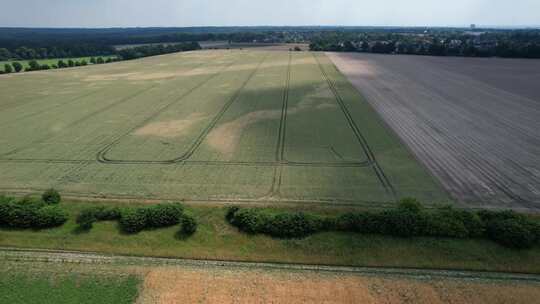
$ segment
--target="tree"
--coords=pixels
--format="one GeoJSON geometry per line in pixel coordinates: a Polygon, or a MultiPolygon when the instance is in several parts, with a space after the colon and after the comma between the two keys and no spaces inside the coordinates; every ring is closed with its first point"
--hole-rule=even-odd
{"type": "Polygon", "coordinates": [[[35,70],[39,70],[40,68],[40,67],[39,63],[35,60],[32,60],[28,62],[29,68],[29,70],[33,71],[35,70]]]}
{"type": "Polygon", "coordinates": [[[11,58],[11,54],[8,49],[4,48],[0,48],[0,61],[9,60],[11,58]]]}
{"type": "Polygon", "coordinates": [[[88,64],[86,60],[83,59],[80,63],[81,66],[86,66],[88,64]]]}
{"type": "Polygon", "coordinates": [[[16,72],[20,72],[23,68],[22,64],[18,62],[13,62],[12,65],[15,71],[16,72]]]}
{"type": "Polygon", "coordinates": [[[75,65],[74,61],[70,59],[68,61],[68,66],[70,67],[74,67],[75,65]]]}
{"type": "Polygon", "coordinates": [[[11,65],[7,64],[5,64],[4,67],[4,72],[7,73],[11,73],[13,70],[11,65]]]}
{"type": "Polygon", "coordinates": [[[68,66],[63,60],[59,60],[57,65],[59,69],[60,68],[64,68],[68,66]]]}
{"type": "Polygon", "coordinates": [[[98,57],[96,61],[97,64],[103,64],[104,62],[103,58],[102,57],[98,57]]]}
{"type": "Polygon", "coordinates": [[[91,57],[90,59],[90,63],[95,64],[96,64],[96,58],[95,57],[91,57]]]}

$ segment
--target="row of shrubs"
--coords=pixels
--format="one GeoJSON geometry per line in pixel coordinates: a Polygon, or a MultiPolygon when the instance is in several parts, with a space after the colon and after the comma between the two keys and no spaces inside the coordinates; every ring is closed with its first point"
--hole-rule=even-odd
{"type": "Polygon", "coordinates": [[[121,230],[126,233],[137,233],[144,230],[173,226],[182,223],[181,232],[185,235],[191,235],[197,230],[197,224],[194,218],[184,212],[184,207],[178,203],[167,204],[165,203],[151,206],[135,208],[127,207],[124,208],[99,206],[87,208],[80,212],[77,217],[76,221],[80,228],[84,230],[92,229],[93,223],[100,221],[118,221],[121,230]]]}
{"type": "Polygon", "coordinates": [[[43,229],[57,227],[62,225],[66,222],[68,217],[66,213],[59,205],[61,198],[57,191],[51,189],[45,192],[40,199],[35,199],[27,197],[22,199],[17,199],[10,197],[0,196],[0,226],[5,227],[23,229],[43,229]]]}
{"type": "Polygon", "coordinates": [[[302,238],[317,232],[328,231],[344,231],[369,234],[378,234],[402,237],[424,236],[462,238],[487,238],[507,247],[516,248],[529,248],[540,242],[540,222],[512,211],[473,211],[457,209],[447,206],[435,209],[425,209],[416,199],[403,199],[396,208],[378,212],[352,212],[343,214],[337,217],[322,216],[298,212],[277,212],[269,209],[229,207],[226,217],[227,221],[242,231],[255,234],[260,233],[280,238],[302,238]]]}
{"type": "MultiPolygon", "coordinates": [[[[35,60],[30,60],[28,63],[28,67],[24,68],[24,66],[19,62],[8,63],[4,64],[4,69],[0,70],[0,74],[8,74],[13,72],[17,73],[23,71],[31,71],[44,70],[64,68],[73,67],[83,66],[87,66],[89,64],[84,58],[80,61],[69,59],[66,61],[60,60],[55,64],[50,65],[45,63],[41,64],[35,60]]],[[[105,59],[101,57],[90,57],[90,64],[99,64],[115,62],[121,59],[118,57],[109,57],[105,59]]]]}

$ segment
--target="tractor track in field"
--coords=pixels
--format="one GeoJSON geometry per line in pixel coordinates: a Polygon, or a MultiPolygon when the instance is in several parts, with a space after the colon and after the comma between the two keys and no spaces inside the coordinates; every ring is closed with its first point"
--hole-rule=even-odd
{"type": "Polygon", "coordinates": [[[70,264],[141,266],[163,266],[210,267],[217,267],[227,269],[250,269],[296,271],[308,271],[326,273],[335,273],[400,277],[418,279],[429,279],[440,278],[483,281],[540,283],[540,275],[534,274],[460,270],[433,269],[387,267],[336,266],[326,265],[258,262],[212,260],[132,256],[75,251],[28,249],[0,247],[0,261],[7,262],[24,262],[70,264]]]}
{"type": "MultiPolygon", "coordinates": [[[[282,104],[279,128],[278,140],[276,146],[275,156],[275,160],[280,163],[284,161],[284,153],[286,130],[286,125],[287,113],[289,94],[291,74],[291,69],[292,55],[293,54],[289,53],[288,62],[286,73],[286,79],[283,92],[282,104]]],[[[269,197],[280,197],[280,189],[282,181],[283,166],[278,164],[274,169],[271,187],[267,195],[269,197]]]]}
{"type": "Polygon", "coordinates": [[[12,120],[3,122],[0,126],[1,127],[3,127],[8,125],[14,122],[36,116],[43,113],[63,106],[64,105],[74,102],[102,91],[102,88],[99,88],[88,93],[72,98],[67,101],[53,106],[40,111],[38,111],[33,113],[29,113],[20,117],[18,117],[12,120]]]}
{"type": "MultiPolygon", "coordinates": [[[[158,86],[160,84],[155,84],[144,89],[140,90],[135,93],[123,98],[118,101],[106,106],[105,107],[95,111],[84,116],[82,118],[67,125],[63,128],[70,128],[79,124],[95,116],[105,112],[116,106],[124,103],[129,101],[134,98],[158,86]]],[[[2,154],[4,156],[8,156],[26,149],[34,145],[42,143],[46,141],[51,138],[49,133],[47,136],[36,140],[28,144],[10,151],[2,154]]]]}
{"type": "Polygon", "coordinates": [[[395,198],[396,196],[396,192],[393,186],[380,166],[377,161],[375,156],[370,147],[367,141],[359,129],[354,120],[350,112],[345,103],[342,99],[332,79],[328,76],[326,72],[322,66],[319,59],[316,55],[312,53],[312,55],[316,61],[324,79],[327,83],[335,98],[339,106],[344,114],[351,129],[355,135],[361,146],[368,160],[372,163],[372,167],[380,182],[384,189],[395,198]]]}
{"type": "Polygon", "coordinates": [[[237,62],[235,61],[228,65],[202,82],[192,88],[183,94],[177,99],[171,103],[166,105],[126,132],[118,137],[104,148],[97,153],[97,160],[102,163],[113,164],[172,164],[179,163],[188,159],[200,145],[206,136],[217,123],[230,106],[237,98],[240,92],[254,75],[259,68],[263,61],[267,58],[268,54],[267,53],[236,92],[233,95],[229,100],[216,115],[203,131],[195,140],[187,152],[181,156],[174,159],[161,161],[143,160],[115,160],[109,159],[105,156],[110,150],[115,145],[135,130],[148,122],[164,111],[192,93],[219,75],[228,68],[237,62]]]}
{"type": "MultiPolygon", "coordinates": [[[[86,115],[79,119],[65,126],[64,128],[70,128],[79,124],[95,116],[108,111],[109,110],[114,107],[129,101],[132,99],[161,85],[160,83],[156,83],[149,86],[130,95],[104,107],[86,115]]],[[[29,148],[33,145],[39,144],[51,138],[49,135],[44,137],[33,141],[29,144],[23,146],[12,150],[2,154],[2,156],[8,156],[19,152],[29,148]]],[[[204,65],[206,63],[201,63],[196,65],[192,68],[190,70],[196,69],[204,65]]],[[[0,157],[0,160],[14,160],[9,158],[4,157],[0,157]]],[[[97,92],[97,91],[81,97],[83,98],[97,92]]],[[[66,161],[73,162],[72,160],[68,160],[66,161]]],[[[54,158],[50,160],[55,161],[54,158]]]]}

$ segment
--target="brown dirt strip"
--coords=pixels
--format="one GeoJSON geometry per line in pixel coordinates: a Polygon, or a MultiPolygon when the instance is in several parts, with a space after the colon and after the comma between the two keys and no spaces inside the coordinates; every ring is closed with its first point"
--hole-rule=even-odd
{"type": "Polygon", "coordinates": [[[145,277],[141,293],[137,303],[286,303],[442,303],[527,303],[540,296],[539,284],[525,284],[429,279],[419,280],[345,274],[334,274],[307,272],[246,270],[233,270],[210,268],[192,268],[163,267],[150,270],[145,277]]]}
{"type": "Polygon", "coordinates": [[[517,79],[525,79],[537,74],[526,65],[540,66],[538,61],[507,60],[497,59],[475,61],[461,58],[443,59],[419,56],[390,56],[350,53],[329,53],[328,55],[338,67],[361,92],[375,109],[424,165],[438,178],[448,191],[466,207],[493,208],[510,208],[532,211],[540,211],[540,118],[540,100],[531,98],[540,98],[539,86],[531,87],[533,82],[526,80],[515,86],[511,85],[517,79]],[[487,72],[497,73],[497,77],[485,76],[487,72]],[[513,73],[504,73],[510,65],[513,73]]]}
{"type": "Polygon", "coordinates": [[[9,263],[37,269],[47,269],[57,265],[63,265],[74,270],[94,269],[98,272],[133,273],[143,276],[144,281],[137,303],[528,303],[540,297],[540,276],[519,274],[379,268],[335,267],[308,265],[226,262],[102,255],[93,253],[31,250],[18,250],[0,247],[0,262],[4,264],[9,263]]]}

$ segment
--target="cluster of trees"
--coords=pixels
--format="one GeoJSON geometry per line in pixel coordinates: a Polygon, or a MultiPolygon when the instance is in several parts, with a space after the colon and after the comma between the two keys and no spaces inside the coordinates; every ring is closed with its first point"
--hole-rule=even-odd
{"type": "Polygon", "coordinates": [[[326,32],[314,38],[310,45],[310,49],[314,51],[361,52],[388,54],[402,54],[446,56],[487,57],[540,58],[540,30],[522,30],[517,31],[472,32],[462,31],[449,31],[394,33],[331,32],[326,32]]]}
{"type": "Polygon", "coordinates": [[[67,220],[67,214],[59,205],[61,198],[57,191],[52,189],[44,192],[40,199],[35,199],[27,197],[22,199],[18,199],[10,197],[0,196],[0,227],[5,227],[21,229],[43,229],[57,227],[63,225],[67,220]]]}
{"type": "MultiPolygon", "coordinates": [[[[85,59],[79,61],[77,60],[69,59],[65,61],[61,59],[55,64],[50,65],[46,63],[41,64],[36,60],[30,60],[28,63],[28,67],[24,68],[24,66],[19,62],[8,63],[4,64],[4,69],[2,72],[0,69],[0,74],[8,74],[13,72],[30,71],[44,70],[73,67],[84,66],[89,64],[85,59]]],[[[90,57],[90,64],[99,64],[110,63],[120,59],[117,57],[109,57],[105,59],[101,57],[90,57]]]]}
{"type": "Polygon", "coordinates": [[[114,53],[114,48],[110,46],[88,45],[90,44],[79,44],[81,45],[65,46],[54,46],[36,47],[20,46],[14,49],[0,48],[0,61],[13,60],[49,59],[54,58],[101,56],[109,55],[114,53]]]}
{"type": "Polygon", "coordinates": [[[424,209],[420,203],[414,199],[403,199],[396,208],[378,212],[349,212],[337,217],[332,217],[296,212],[281,212],[269,209],[230,207],[226,215],[226,220],[241,230],[248,233],[261,233],[280,238],[302,238],[317,232],[328,231],[346,231],[350,232],[388,235],[402,237],[424,236],[462,238],[487,238],[511,248],[528,248],[540,243],[540,222],[527,216],[510,211],[476,211],[460,210],[447,206],[432,210],[424,209]]]}
{"type": "Polygon", "coordinates": [[[194,218],[184,212],[183,206],[178,203],[164,203],[152,206],[136,208],[126,208],[99,206],[89,208],[82,210],[77,217],[76,221],[80,230],[90,230],[95,222],[102,221],[118,221],[122,231],[126,233],[137,233],[147,229],[151,229],[174,226],[180,223],[181,227],[179,234],[183,236],[188,236],[196,232],[197,227],[197,223],[194,218]]]}
{"type": "Polygon", "coordinates": [[[125,48],[117,51],[117,55],[124,60],[128,60],[157,55],[179,52],[195,50],[202,49],[198,42],[189,42],[187,43],[182,43],[166,45],[161,44],[157,45],[151,45],[141,46],[129,48],[125,48]]]}

